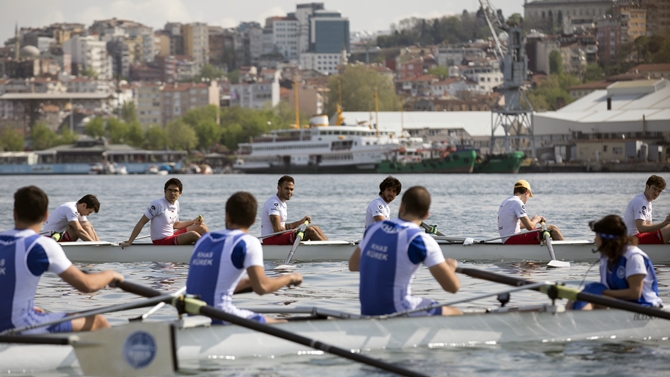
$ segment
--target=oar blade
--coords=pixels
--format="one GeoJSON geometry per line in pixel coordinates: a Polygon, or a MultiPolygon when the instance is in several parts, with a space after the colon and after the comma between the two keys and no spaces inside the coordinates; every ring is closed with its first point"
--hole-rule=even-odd
{"type": "Polygon", "coordinates": [[[550,260],[552,261],[548,262],[547,267],[556,268],[563,268],[570,267],[570,262],[564,261],[554,260],[550,260]]]}
{"type": "Polygon", "coordinates": [[[296,266],[294,265],[283,264],[278,266],[277,266],[273,269],[276,271],[281,272],[285,272],[292,271],[296,269],[296,266]]]}

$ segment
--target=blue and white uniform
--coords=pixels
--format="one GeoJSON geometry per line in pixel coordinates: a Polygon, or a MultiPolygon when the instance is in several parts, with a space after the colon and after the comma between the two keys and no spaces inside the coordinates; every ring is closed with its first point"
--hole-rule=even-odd
{"type": "Polygon", "coordinates": [[[390,218],[390,208],[388,204],[382,197],[376,197],[368,206],[366,211],[365,228],[366,229],[372,224],[376,223],[374,217],[379,216],[383,216],[385,220],[390,218]]]}
{"type": "MultiPolygon", "coordinates": [[[[0,233],[0,303],[0,331],[27,326],[63,318],[66,313],[39,313],[34,310],[34,299],[41,274],[48,272],[59,275],[69,268],[72,264],[67,258],[61,247],[53,239],[38,235],[31,229],[19,230],[14,229],[0,233]]],[[[72,331],[72,322],[68,321],[60,324],[38,328],[23,332],[23,334],[36,334],[72,331]]]]}
{"type": "MultiPolygon", "coordinates": [[[[199,295],[201,300],[212,306],[231,314],[265,323],[265,319],[262,315],[235,307],[232,302],[232,297],[239,282],[248,268],[254,266],[263,267],[263,256],[261,244],[258,239],[239,230],[229,230],[225,229],[204,234],[196,244],[190,262],[186,286],[188,294],[199,295]]],[[[224,323],[214,319],[212,323],[224,323]]]]}
{"type": "MultiPolygon", "coordinates": [[[[359,246],[361,251],[359,270],[360,276],[359,296],[362,315],[381,315],[404,311],[432,305],[436,301],[411,296],[410,282],[422,262],[429,268],[445,261],[442,251],[435,240],[414,223],[397,218],[378,222],[368,228],[359,246]]],[[[441,314],[441,308],[437,308],[424,312],[417,312],[412,315],[420,316],[441,314]]]]}
{"type": "Polygon", "coordinates": [[[636,302],[642,305],[649,306],[660,306],[662,302],[658,294],[658,282],[652,262],[646,254],[636,246],[628,245],[627,250],[614,267],[610,271],[606,258],[601,258],[600,267],[601,284],[605,285],[609,290],[620,290],[629,288],[627,278],[634,275],[646,275],[643,282],[642,296],[636,302]]]}

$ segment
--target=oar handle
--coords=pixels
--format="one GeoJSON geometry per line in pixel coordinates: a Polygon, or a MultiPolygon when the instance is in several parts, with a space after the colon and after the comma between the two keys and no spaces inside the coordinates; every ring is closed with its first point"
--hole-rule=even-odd
{"type": "Polygon", "coordinates": [[[110,283],[110,287],[116,287],[121,289],[127,292],[135,294],[146,297],[153,297],[161,295],[163,293],[155,289],[138,284],[124,280],[124,281],[120,282],[118,281],[114,281],[110,283]]]}

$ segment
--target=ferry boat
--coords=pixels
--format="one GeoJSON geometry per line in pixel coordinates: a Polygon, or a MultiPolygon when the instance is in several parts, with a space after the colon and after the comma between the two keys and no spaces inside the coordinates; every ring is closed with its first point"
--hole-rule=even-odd
{"type": "Polygon", "coordinates": [[[303,128],[283,130],[275,130],[256,138],[251,143],[239,143],[238,158],[233,167],[235,170],[246,173],[274,174],[323,173],[375,173],[384,155],[398,147],[399,141],[392,131],[373,129],[367,125],[329,125],[327,116],[321,115],[311,118],[309,128],[303,128]]]}
{"type": "Polygon", "coordinates": [[[45,150],[32,152],[0,152],[0,175],[15,175],[30,174],[34,175],[63,174],[99,174],[110,173],[112,170],[104,170],[105,166],[114,166],[114,173],[124,171],[129,174],[142,174],[153,165],[169,164],[175,170],[180,170],[187,153],[186,151],[176,151],[162,150],[156,151],[136,149],[124,144],[108,144],[100,140],[83,139],[78,141],[75,145],[64,145],[45,150]]]}

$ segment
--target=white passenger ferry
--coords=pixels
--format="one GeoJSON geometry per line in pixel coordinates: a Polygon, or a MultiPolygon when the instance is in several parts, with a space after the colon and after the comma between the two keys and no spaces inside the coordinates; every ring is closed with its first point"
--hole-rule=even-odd
{"type": "Polygon", "coordinates": [[[378,166],[388,153],[398,147],[399,139],[392,131],[373,129],[367,125],[353,125],[329,126],[327,116],[314,116],[310,121],[310,128],[276,130],[256,138],[251,143],[239,143],[238,158],[233,169],[247,173],[293,174],[298,173],[357,173],[376,172],[378,166]]]}

